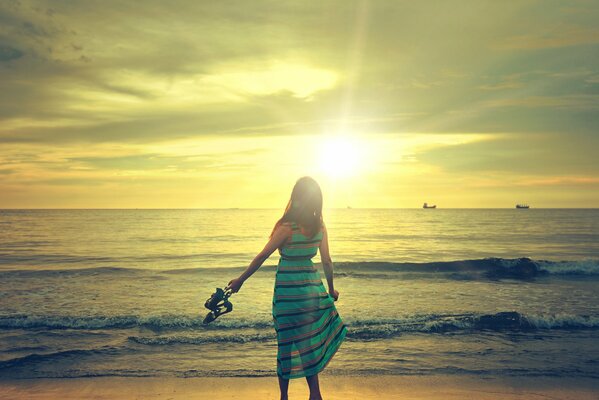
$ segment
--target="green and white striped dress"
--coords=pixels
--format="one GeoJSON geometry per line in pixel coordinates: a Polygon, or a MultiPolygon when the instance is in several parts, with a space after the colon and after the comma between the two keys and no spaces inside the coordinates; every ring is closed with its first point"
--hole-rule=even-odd
{"type": "Polygon", "coordinates": [[[308,237],[302,234],[297,223],[291,222],[292,231],[291,238],[279,249],[280,257],[276,274],[272,311],[278,341],[277,370],[278,376],[289,379],[314,375],[323,370],[330,361],[345,337],[347,330],[336,310],[333,299],[324,288],[320,273],[316,270],[312,259],[317,253],[323,234],[322,229],[313,237],[308,237]]]}

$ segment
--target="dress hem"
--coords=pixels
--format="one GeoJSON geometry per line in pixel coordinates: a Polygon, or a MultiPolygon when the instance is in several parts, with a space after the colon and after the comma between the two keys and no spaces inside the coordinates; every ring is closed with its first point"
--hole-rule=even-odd
{"type": "Polygon", "coordinates": [[[320,367],[316,371],[309,374],[305,374],[304,371],[291,375],[279,374],[277,371],[277,376],[284,379],[294,379],[312,376],[318,374],[324,370],[328,365],[335,355],[339,349],[344,340],[347,333],[347,328],[348,327],[344,326],[336,344],[329,359],[320,367]]]}

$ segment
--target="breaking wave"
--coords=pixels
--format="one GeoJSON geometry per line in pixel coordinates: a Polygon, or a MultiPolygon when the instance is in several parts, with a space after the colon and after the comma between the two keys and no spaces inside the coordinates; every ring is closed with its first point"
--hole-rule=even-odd
{"type": "MultiPolygon", "coordinates": [[[[186,335],[179,335],[160,337],[153,336],[151,341],[147,338],[131,337],[129,339],[142,344],[162,344],[185,343],[196,344],[218,342],[237,342],[260,341],[274,339],[273,335],[261,333],[244,334],[236,331],[246,329],[262,330],[267,329],[275,331],[271,320],[255,321],[224,320],[204,326],[201,318],[179,315],[164,315],[147,317],[125,316],[101,317],[64,317],[8,316],[0,317],[0,329],[71,329],[98,330],[144,328],[158,332],[163,331],[187,331],[204,335],[194,337],[186,335]]],[[[457,331],[525,331],[555,329],[566,330],[599,329],[599,316],[560,314],[523,314],[513,311],[506,311],[493,314],[438,314],[416,315],[390,319],[344,319],[349,329],[348,337],[358,340],[365,339],[381,339],[408,332],[439,333],[457,331]]]]}
{"type": "MultiPolygon", "coordinates": [[[[402,277],[406,274],[414,274],[423,279],[428,275],[436,277],[442,275],[448,277],[470,279],[529,279],[537,277],[550,275],[559,276],[599,276],[599,260],[563,261],[534,260],[527,258],[520,258],[510,259],[493,257],[480,259],[416,263],[376,261],[360,262],[335,262],[335,272],[341,276],[381,275],[402,277]]],[[[28,276],[45,277],[69,275],[156,274],[178,275],[183,274],[220,274],[234,270],[242,270],[246,267],[192,268],[163,270],[119,267],[104,267],[61,269],[31,269],[9,270],[0,271],[0,276],[28,276]]],[[[260,269],[264,272],[274,272],[276,265],[266,265],[260,269]]]]}

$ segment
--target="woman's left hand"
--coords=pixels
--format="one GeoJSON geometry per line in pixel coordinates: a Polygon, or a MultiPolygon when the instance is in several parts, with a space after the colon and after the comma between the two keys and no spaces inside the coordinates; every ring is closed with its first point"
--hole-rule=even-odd
{"type": "Polygon", "coordinates": [[[339,293],[338,291],[333,289],[333,290],[329,292],[329,295],[335,300],[333,301],[337,301],[339,297],[339,293]]]}
{"type": "Polygon", "coordinates": [[[243,281],[239,278],[237,278],[230,281],[227,286],[226,289],[231,289],[232,293],[237,293],[241,288],[243,284],[243,281]]]}

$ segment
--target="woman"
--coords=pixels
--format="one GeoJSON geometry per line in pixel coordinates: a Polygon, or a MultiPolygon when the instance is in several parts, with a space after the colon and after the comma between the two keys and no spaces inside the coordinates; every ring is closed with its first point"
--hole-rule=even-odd
{"type": "Polygon", "coordinates": [[[287,400],[289,379],[305,377],[309,387],[311,400],[318,400],[322,399],[319,387],[318,373],[324,369],[344,340],[347,330],[338,314],[334,302],[339,298],[339,292],[334,288],[333,277],[333,265],[329,252],[327,231],[322,219],[322,194],[319,186],[315,180],[309,177],[302,177],[296,183],[283,215],[276,223],[265,247],[253,260],[241,276],[229,282],[228,286],[234,293],[238,291],[246,280],[253,274],[274,251],[278,248],[280,256],[276,274],[272,311],[278,344],[277,371],[282,400],[287,400]],[[325,289],[319,272],[315,269],[311,258],[315,255],[320,248],[321,259],[328,286],[328,294],[325,289]]]}

